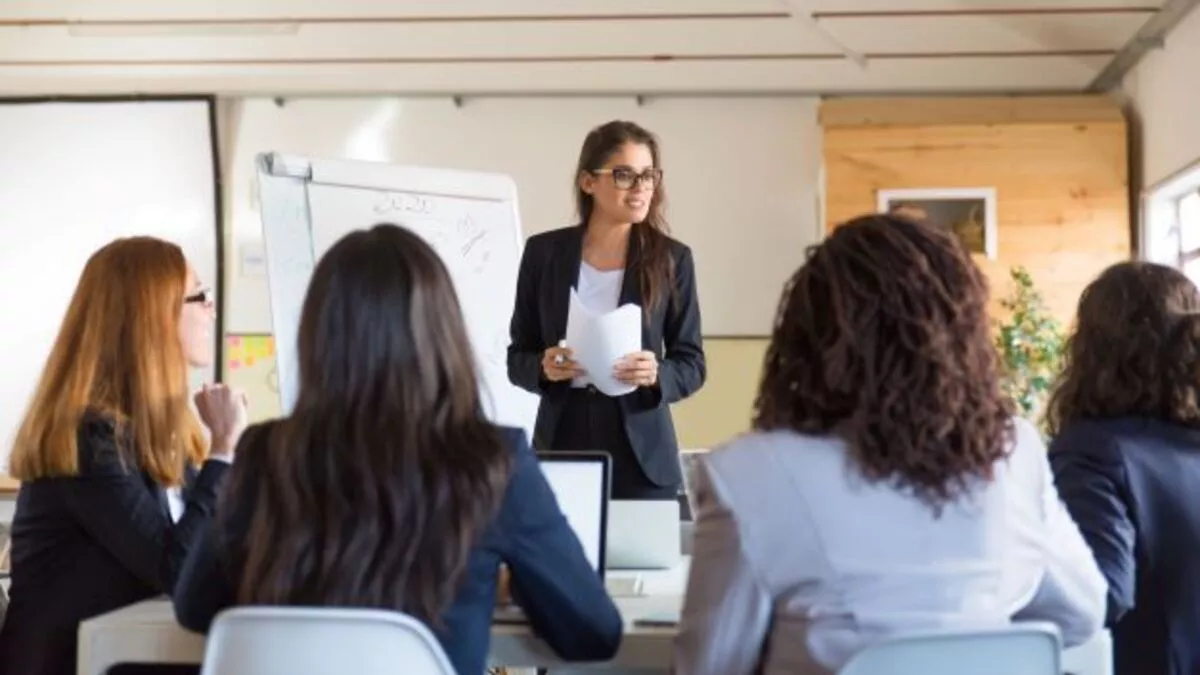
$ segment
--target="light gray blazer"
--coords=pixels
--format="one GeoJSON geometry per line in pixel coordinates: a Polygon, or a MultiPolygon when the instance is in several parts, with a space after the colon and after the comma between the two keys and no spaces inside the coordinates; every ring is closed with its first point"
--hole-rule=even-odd
{"type": "Polygon", "coordinates": [[[675,671],[681,675],[734,675],[754,673],[826,674],[835,672],[858,650],[880,638],[905,631],[997,625],[1021,618],[1056,622],[1069,646],[1086,641],[1103,626],[1107,588],[1090,552],[1055,491],[1044,446],[1036,430],[1025,420],[1016,420],[1016,443],[1010,456],[997,464],[994,481],[983,483],[936,518],[928,505],[887,485],[866,483],[848,462],[847,448],[839,438],[806,436],[788,432],[752,433],[738,438],[699,461],[692,480],[696,525],[692,566],[675,651],[675,671]]]}

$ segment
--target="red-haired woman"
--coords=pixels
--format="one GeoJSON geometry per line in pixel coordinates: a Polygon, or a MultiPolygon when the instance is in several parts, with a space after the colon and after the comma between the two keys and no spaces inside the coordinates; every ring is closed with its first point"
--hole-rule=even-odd
{"type": "Polygon", "coordinates": [[[9,472],[22,482],[12,529],[10,605],[0,638],[0,671],[30,675],[68,675],[75,672],[77,629],[82,620],[171,590],[192,542],[212,517],[217,493],[246,420],[245,400],[224,386],[206,386],[194,399],[209,436],[205,435],[188,404],[188,368],[211,364],[213,301],[177,245],[149,237],[118,239],[99,250],[88,260],[14,443],[9,472]]]}

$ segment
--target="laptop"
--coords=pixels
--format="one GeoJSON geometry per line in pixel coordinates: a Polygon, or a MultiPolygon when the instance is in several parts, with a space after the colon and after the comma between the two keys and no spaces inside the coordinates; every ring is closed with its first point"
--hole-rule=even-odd
{"type": "Polygon", "coordinates": [[[537,453],[541,468],[569,524],[582,544],[586,557],[601,579],[605,577],[608,525],[610,509],[610,456],[603,452],[584,452],[549,451],[537,453]]]}
{"type": "MultiPolygon", "coordinates": [[[[559,506],[583,547],[586,558],[601,579],[605,578],[606,562],[606,543],[610,488],[610,456],[603,452],[581,452],[552,451],[537,453],[542,471],[554,493],[559,506]]],[[[497,606],[493,616],[495,621],[503,623],[524,621],[524,614],[517,605],[497,606]]]]}
{"type": "Polygon", "coordinates": [[[681,540],[681,508],[678,500],[614,500],[609,503],[606,551],[606,563],[610,569],[662,570],[674,568],[682,561],[681,540]]]}

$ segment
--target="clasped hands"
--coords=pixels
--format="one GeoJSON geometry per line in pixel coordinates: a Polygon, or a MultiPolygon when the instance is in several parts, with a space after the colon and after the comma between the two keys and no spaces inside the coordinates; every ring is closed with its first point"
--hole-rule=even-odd
{"type": "MultiPolygon", "coordinates": [[[[636,386],[651,387],[657,383],[658,371],[658,363],[655,354],[650,351],[639,351],[627,355],[618,360],[613,369],[613,377],[624,384],[636,386]]],[[[542,360],[542,366],[546,379],[552,382],[565,381],[587,373],[573,358],[573,351],[568,347],[556,347],[545,349],[542,360]]]]}

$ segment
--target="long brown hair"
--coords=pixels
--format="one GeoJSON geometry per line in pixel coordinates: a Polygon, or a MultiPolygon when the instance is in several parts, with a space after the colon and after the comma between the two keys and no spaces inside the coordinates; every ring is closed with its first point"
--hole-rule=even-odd
{"type": "Polygon", "coordinates": [[[18,429],[10,459],[10,474],[23,482],[44,477],[77,475],[78,469],[77,437],[84,414],[102,415],[115,423],[124,460],[148,473],[162,486],[181,484],[186,463],[199,464],[207,449],[198,423],[188,403],[187,366],[179,335],[180,317],[187,284],[187,262],[179,246],[149,236],[117,239],[94,253],[86,263],[25,416],[18,429]]]}
{"type": "Polygon", "coordinates": [[[1148,262],[1122,262],[1109,267],[1085,289],[1078,304],[1076,326],[1066,345],[1065,363],[1048,405],[1047,419],[1053,434],[1077,420],[1125,417],[1148,417],[1200,428],[1200,290],[1177,269],[1148,262]]]}
{"type": "MultiPolygon", "coordinates": [[[[664,182],[660,181],[653,192],[646,219],[632,226],[631,237],[636,237],[640,253],[637,259],[630,261],[629,268],[637,271],[644,312],[648,315],[674,288],[674,262],[669,249],[669,226],[665,216],[666,194],[664,182]]],[[[623,145],[630,143],[647,146],[656,168],[662,168],[659,142],[654,134],[633,122],[616,120],[592,129],[586,137],[580,151],[575,177],[575,197],[577,212],[583,227],[587,226],[594,209],[594,198],[579,186],[580,176],[600,169],[623,145]]]]}
{"type": "Polygon", "coordinates": [[[252,485],[258,495],[241,555],[246,561],[237,594],[241,603],[380,607],[400,610],[435,624],[451,600],[473,544],[496,513],[509,477],[510,458],[497,429],[484,416],[472,350],[452,282],[441,260],[423,240],[398,226],[384,225],[346,235],[324,255],[315,270],[302,309],[298,340],[299,392],[294,411],[272,430],[266,446],[265,471],[245,468],[255,463],[235,463],[229,497],[252,485]]]}
{"type": "Polygon", "coordinates": [[[905,488],[936,509],[968,490],[973,478],[991,479],[994,463],[1008,453],[1014,434],[1011,403],[1002,395],[997,374],[996,355],[989,336],[986,281],[963,246],[949,233],[893,215],[868,215],[842,224],[822,243],[810,249],[807,262],[794,274],[783,294],[755,407],[754,427],[761,430],[786,429],[809,434],[835,433],[845,438],[855,465],[866,478],[905,488]]]}

